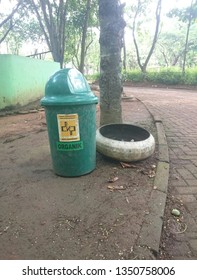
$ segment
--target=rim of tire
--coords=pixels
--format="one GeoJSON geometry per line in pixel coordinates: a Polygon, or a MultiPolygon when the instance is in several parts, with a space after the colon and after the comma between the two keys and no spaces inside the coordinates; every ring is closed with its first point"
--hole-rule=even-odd
{"type": "Polygon", "coordinates": [[[108,124],[101,127],[97,129],[96,134],[96,145],[97,151],[106,156],[112,158],[116,160],[128,162],[137,161],[145,159],[152,155],[155,149],[155,140],[151,133],[145,129],[141,127],[135,125],[129,124],[108,124]]]}

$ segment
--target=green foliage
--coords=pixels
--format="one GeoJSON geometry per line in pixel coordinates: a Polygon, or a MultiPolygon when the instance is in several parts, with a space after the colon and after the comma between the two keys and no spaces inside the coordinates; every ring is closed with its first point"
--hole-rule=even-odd
{"type": "MultiPolygon", "coordinates": [[[[173,26],[171,30],[162,33],[159,38],[157,46],[155,55],[156,59],[156,64],[161,67],[168,67],[172,66],[182,67],[184,55],[185,43],[185,38],[186,26],[182,23],[178,24],[174,23],[173,26]]],[[[197,60],[197,44],[196,40],[197,34],[197,30],[195,24],[193,24],[190,28],[190,33],[189,40],[187,48],[187,57],[186,66],[187,68],[191,67],[195,67],[197,60]]]]}
{"type": "MultiPolygon", "coordinates": [[[[196,76],[194,68],[197,64],[197,30],[196,26],[197,22],[197,0],[188,0],[184,8],[177,5],[178,9],[174,9],[169,12],[167,19],[163,14],[162,21],[162,26],[157,43],[156,48],[150,60],[149,67],[158,67],[161,71],[149,71],[144,75],[138,70],[123,72],[123,80],[138,83],[145,80],[152,83],[156,83],[179,84],[184,82],[189,85],[196,85],[196,76]],[[186,71],[184,81],[180,76],[179,70],[183,65],[185,50],[187,54],[186,61],[186,69],[191,69],[186,71]],[[186,35],[189,19],[191,19],[191,23],[187,48],[185,49],[186,35]]],[[[33,0],[23,0],[18,1],[10,0],[10,13],[15,6],[16,2],[21,2],[22,4],[12,18],[12,27],[1,48],[6,47],[8,53],[28,55],[36,51],[40,52],[48,49],[44,43],[45,38],[36,17],[30,4],[33,0]],[[31,49],[25,48],[27,42],[29,46],[33,45],[31,49]]],[[[153,11],[158,0],[135,0],[126,2],[124,19],[127,23],[125,34],[126,56],[126,65],[127,69],[137,69],[138,65],[135,48],[132,39],[133,20],[136,12],[138,13],[136,20],[136,38],[140,48],[140,59],[144,63],[151,45],[154,30],[153,26],[155,18],[153,11]]],[[[87,0],[65,0],[67,12],[66,15],[65,40],[65,48],[64,63],[79,68],[81,56],[81,46],[84,23],[87,5],[87,0]]],[[[98,72],[100,67],[99,36],[98,5],[98,0],[91,0],[91,4],[88,25],[85,48],[85,73],[88,74],[98,72]]],[[[58,9],[59,1],[34,0],[37,6],[41,2],[49,2],[53,11],[53,16],[60,20],[58,9]]],[[[4,20],[9,13],[6,6],[6,11],[0,4],[0,23],[4,20]]],[[[0,29],[0,38],[4,37],[3,36],[10,27],[10,23],[6,22],[0,29]]]]}
{"type": "Polygon", "coordinates": [[[148,81],[152,83],[158,84],[173,85],[183,84],[182,73],[180,69],[174,68],[164,68],[158,71],[151,71],[147,72],[146,79],[148,81]]]}
{"type": "MultiPolygon", "coordinates": [[[[44,40],[43,33],[37,20],[32,14],[32,11],[30,6],[26,3],[21,1],[22,5],[19,7],[17,11],[13,16],[11,20],[12,24],[12,26],[9,33],[6,37],[4,41],[6,43],[9,53],[18,55],[19,54],[22,47],[26,42],[30,42],[34,43],[35,42],[42,44],[44,40]]],[[[7,24],[4,24],[0,31],[0,38],[4,32],[5,33],[7,29],[8,29],[10,24],[6,23],[7,24]]],[[[28,55],[32,53],[33,48],[29,51],[28,55]]],[[[1,13],[0,15],[0,22],[1,20],[1,13]]]]}
{"type": "Polygon", "coordinates": [[[172,68],[162,68],[156,71],[154,70],[148,70],[144,76],[140,71],[136,70],[126,72],[125,76],[127,81],[131,81],[132,83],[141,82],[149,82],[152,84],[174,85],[189,85],[196,86],[197,84],[197,68],[190,68],[186,70],[185,76],[182,75],[182,72],[180,68],[170,67],[172,68]]]}
{"type": "Polygon", "coordinates": [[[182,72],[180,68],[176,68],[170,67],[172,68],[165,68],[161,69],[158,71],[148,71],[146,77],[146,81],[150,82],[154,84],[174,85],[189,85],[196,86],[197,84],[197,68],[188,68],[185,73],[185,75],[182,75],[182,72]]]}
{"type": "Polygon", "coordinates": [[[89,75],[85,75],[85,77],[88,81],[93,82],[95,82],[99,80],[100,74],[98,73],[94,73],[96,74],[89,75]]]}
{"type": "Polygon", "coordinates": [[[122,75],[123,81],[133,81],[131,82],[136,83],[143,82],[145,78],[145,74],[144,74],[139,70],[131,70],[127,71],[124,71],[122,75]]]}
{"type": "Polygon", "coordinates": [[[186,70],[186,71],[184,79],[184,84],[189,85],[196,86],[197,84],[197,68],[193,68],[186,70]]]}
{"type": "MultiPolygon", "coordinates": [[[[188,68],[186,71],[184,77],[180,68],[170,67],[172,68],[162,68],[158,70],[150,70],[145,73],[147,74],[143,74],[140,70],[133,69],[135,70],[123,71],[123,74],[122,72],[123,82],[129,81],[128,82],[135,84],[144,82],[146,83],[150,83],[151,85],[156,84],[156,85],[160,84],[165,85],[180,85],[197,86],[197,67],[195,68],[188,68]]],[[[90,81],[98,81],[99,79],[99,73],[95,73],[97,74],[85,76],[90,81]]]]}
{"type": "Polygon", "coordinates": [[[192,4],[192,1],[190,5],[191,6],[184,8],[180,9],[176,8],[171,10],[168,14],[169,17],[177,17],[180,21],[184,22],[188,22],[188,20],[195,20],[197,17],[197,2],[196,2],[192,4]]]}
{"type": "MultiPolygon", "coordinates": [[[[66,30],[65,29],[66,37],[66,43],[65,50],[64,59],[66,63],[72,62],[72,63],[77,69],[80,66],[82,37],[85,21],[87,5],[87,0],[73,0],[68,2],[68,10],[66,30]]],[[[92,43],[96,41],[95,33],[95,29],[98,25],[98,19],[97,15],[98,9],[97,4],[97,0],[92,0],[91,3],[90,11],[89,15],[87,32],[86,37],[85,52],[84,54],[86,59],[85,66],[88,64],[87,59],[87,54],[89,50],[92,43]]]]}

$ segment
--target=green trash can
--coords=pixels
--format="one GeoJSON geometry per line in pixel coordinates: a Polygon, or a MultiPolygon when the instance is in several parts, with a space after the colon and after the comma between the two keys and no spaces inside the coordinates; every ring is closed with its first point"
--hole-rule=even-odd
{"type": "Polygon", "coordinates": [[[68,177],[80,176],[89,173],[95,169],[96,165],[96,105],[98,102],[98,98],[93,93],[83,75],[75,69],[67,68],[58,71],[51,76],[45,87],[45,96],[41,100],[41,104],[45,109],[46,118],[53,168],[54,172],[58,175],[68,177]]]}

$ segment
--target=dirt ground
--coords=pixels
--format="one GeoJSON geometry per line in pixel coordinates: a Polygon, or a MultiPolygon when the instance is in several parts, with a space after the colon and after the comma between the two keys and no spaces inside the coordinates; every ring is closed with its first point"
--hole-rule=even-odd
{"type": "MultiPolygon", "coordinates": [[[[153,185],[155,167],[157,163],[157,146],[155,153],[146,160],[132,164],[130,168],[124,168],[119,162],[108,159],[97,153],[96,168],[91,174],[74,178],[65,178],[55,175],[52,168],[44,110],[26,112],[30,109],[39,109],[38,102],[26,107],[20,114],[4,116],[0,118],[0,243],[0,259],[62,259],[69,260],[82,259],[135,259],[134,247],[139,235],[142,223],[148,213],[147,204],[153,185]],[[117,181],[109,182],[115,178],[116,176],[117,181]]],[[[149,130],[157,140],[156,131],[152,118],[148,111],[144,115],[144,105],[136,99],[123,99],[124,122],[128,123],[137,124],[149,130]]],[[[99,107],[96,114],[99,120],[99,107]]]]}

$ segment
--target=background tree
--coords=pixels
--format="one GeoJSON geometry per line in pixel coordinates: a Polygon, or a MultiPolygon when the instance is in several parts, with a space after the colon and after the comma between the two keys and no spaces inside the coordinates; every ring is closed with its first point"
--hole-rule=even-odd
{"type": "Polygon", "coordinates": [[[184,75],[185,73],[186,58],[188,51],[189,35],[191,26],[195,21],[197,18],[197,2],[196,0],[192,0],[189,7],[182,9],[175,9],[171,10],[169,14],[167,14],[171,17],[176,17],[181,21],[187,23],[186,34],[185,41],[185,45],[183,53],[183,62],[182,71],[184,75]]]}
{"type": "Polygon", "coordinates": [[[0,36],[0,44],[5,40],[11,30],[12,30],[15,23],[14,17],[17,12],[22,5],[23,4],[23,0],[19,0],[16,5],[13,9],[9,15],[7,15],[3,18],[4,15],[1,12],[0,15],[0,29],[2,32],[0,36]],[[2,28],[3,30],[3,31],[1,30],[2,28]]]}
{"type": "Polygon", "coordinates": [[[161,34],[157,44],[156,52],[155,57],[156,55],[157,59],[158,66],[164,67],[168,67],[175,66],[181,67],[181,64],[184,46],[184,36],[183,32],[177,29],[177,33],[170,32],[161,34]]]}
{"type": "Polygon", "coordinates": [[[142,72],[145,73],[146,71],[147,66],[155,48],[156,43],[158,38],[159,29],[161,18],[161,14],[162,0],[158,0],[156,5],[155,18],[155,30],[151,46],[150,45],[150,49],[143,63],[142,61],[140,51],[136,36],[137,22],[138,16],[145,12],[146,11],[148,2],[147,1],[139,0],[138,0],[133,19],[132,32],[133,40],[136,51],[137,58],[138,64],[142,72]]]}
{"type": "MultiPolygon", "coordinates": [[[[94,74],[99,69],[99,43],[98,0],[8,0],[0,0],[0,40],[2,43],[0,47],[0,52],[5,53],[9,53],[28,56],[33,54],[51,51],[54,60],[59,62],[63,65],[73,65],[84,74],[94,74]]],[[[135,0],[131,1],[127,1],[124,10],[124,18],[128,25],[124,29],[125,36],[122,42],[123,48],[122,50],[123,68],[128,70],[140,68],[139,61],[143,71],[157,69],[160,67],[168,67],[175,66],[183,69],[196,66],[197,60],[197,43],[196,38],[197,34],[196,23],[196,0],[188,0],[188,7],[175,9],[170,12],[171,18],[166,18],[164,14],[166,8],[164,0],[162,12],[163,16],[161,21],[161,11],[158,0],[135,0]],[[159,8],[157,14],[160,20],[156,41],[154,41],[154,37],[157,25],[155,16],[156,6],[159,8]],[[137,43],[137,57],[136,50],[131,30],[134,22],[135,43],[137,43]],[[152,46],[155,47],[152,53],[152,46]]],[[[46,56],[50,59],[50,54],[46,56]]],[[[145,77],[142,72],[141,77],[145,77]]],[[[106,0],[105,4],[109,2],[106,0]]]]}
{"type": "Polygon", "coordinates": [[[86,67],[86,63],[85,63],[87,55],[88,50],[90,49],[91,45],[96,39],[95,35],[95,31],[98,27],[98,5],[97,0],[74,0],[69,2],[69,17],[67,22],[66,31],[66,35],[67,41],[65,49],[65,60],[69,62],[70,59],[77,69],[83,73],[86,67]]]}
{"type": "Polygon", "coordinates": [[[65,34],[66,23],[67,9],[67,0],[60,0],[56,1],[48,0],[25,0],[27,4],[32,8],[37,18],[43,33],[45,37],[46,42],[55,62],[59,62],[61,69],[63,66],[64,59],[65,43],[66,39],[65,34]]]}
{"type": "Polygon", "coordinates": [[[12,54],[18,55],[26,49],[26,55],[34,55],[38,52],[42,52],[42,50],[46,50],[47,45],[46,47],[45,39],[39,24],[37,20],[32,14],[32,13],[27,7],[23,6],[22,9],[18,10],[14,20],[14,24],[12,29],[4,41],[6,43],[7,51],[12,54]],[[27,46],[32,46],[28,49],[27,46]],[[26,46],[26,48],[23,47],[26,46]]]}
{"type": "Polygon", "coordinates": [[[100,83],[99,81],[100,89],[100,123],[101,125],[109,123],[122,123],[121,98],[122,87],[121,72],[121,51],[123,44],[123,36],[125,24],[123,17],[123,7],[118,0],[99,0],[99,9],[100,31],[100,83]]]}
{"type": "MultiPolygon", "coordinates": [[[[160,33],[155,52],[155,59],[157,67],[171,67],[175,66],[182,69],[183,67],[183,60],[185,48],[185,36],[186,32],[185,28],[185,24],[181,22],[177,22],[173,19],[169,19],[172,21],[171,27],[172,26],[171,30],[167,29],[160,33]]],[[[197,43],[196,39],[197,35],[197,30],[195,24],[193,24],[190,29],[190,34],[187,46],[187,52],[186,67],[196,67],[197,54],[196,49],[197,51],[197,43]]]]}
{"type": "Polygon", "coordinates": [[[79,71],[82,73],[84,73],[85,53],[86,55],[86,40],[88,28],[88,24],[90,13],[91,4],[91,0],[87,0],[86,5],[86,7],[84,17],[84,22],[82,30],[81,48],[80,63],[79,67],[79,71]]]}
{"type": "Polygon", "coordinates": [[[124,32],[123,39],[123,68],[126,72],[127,64],[127,54],[126,45],[125,38],[125,34],[124,32]]]}

